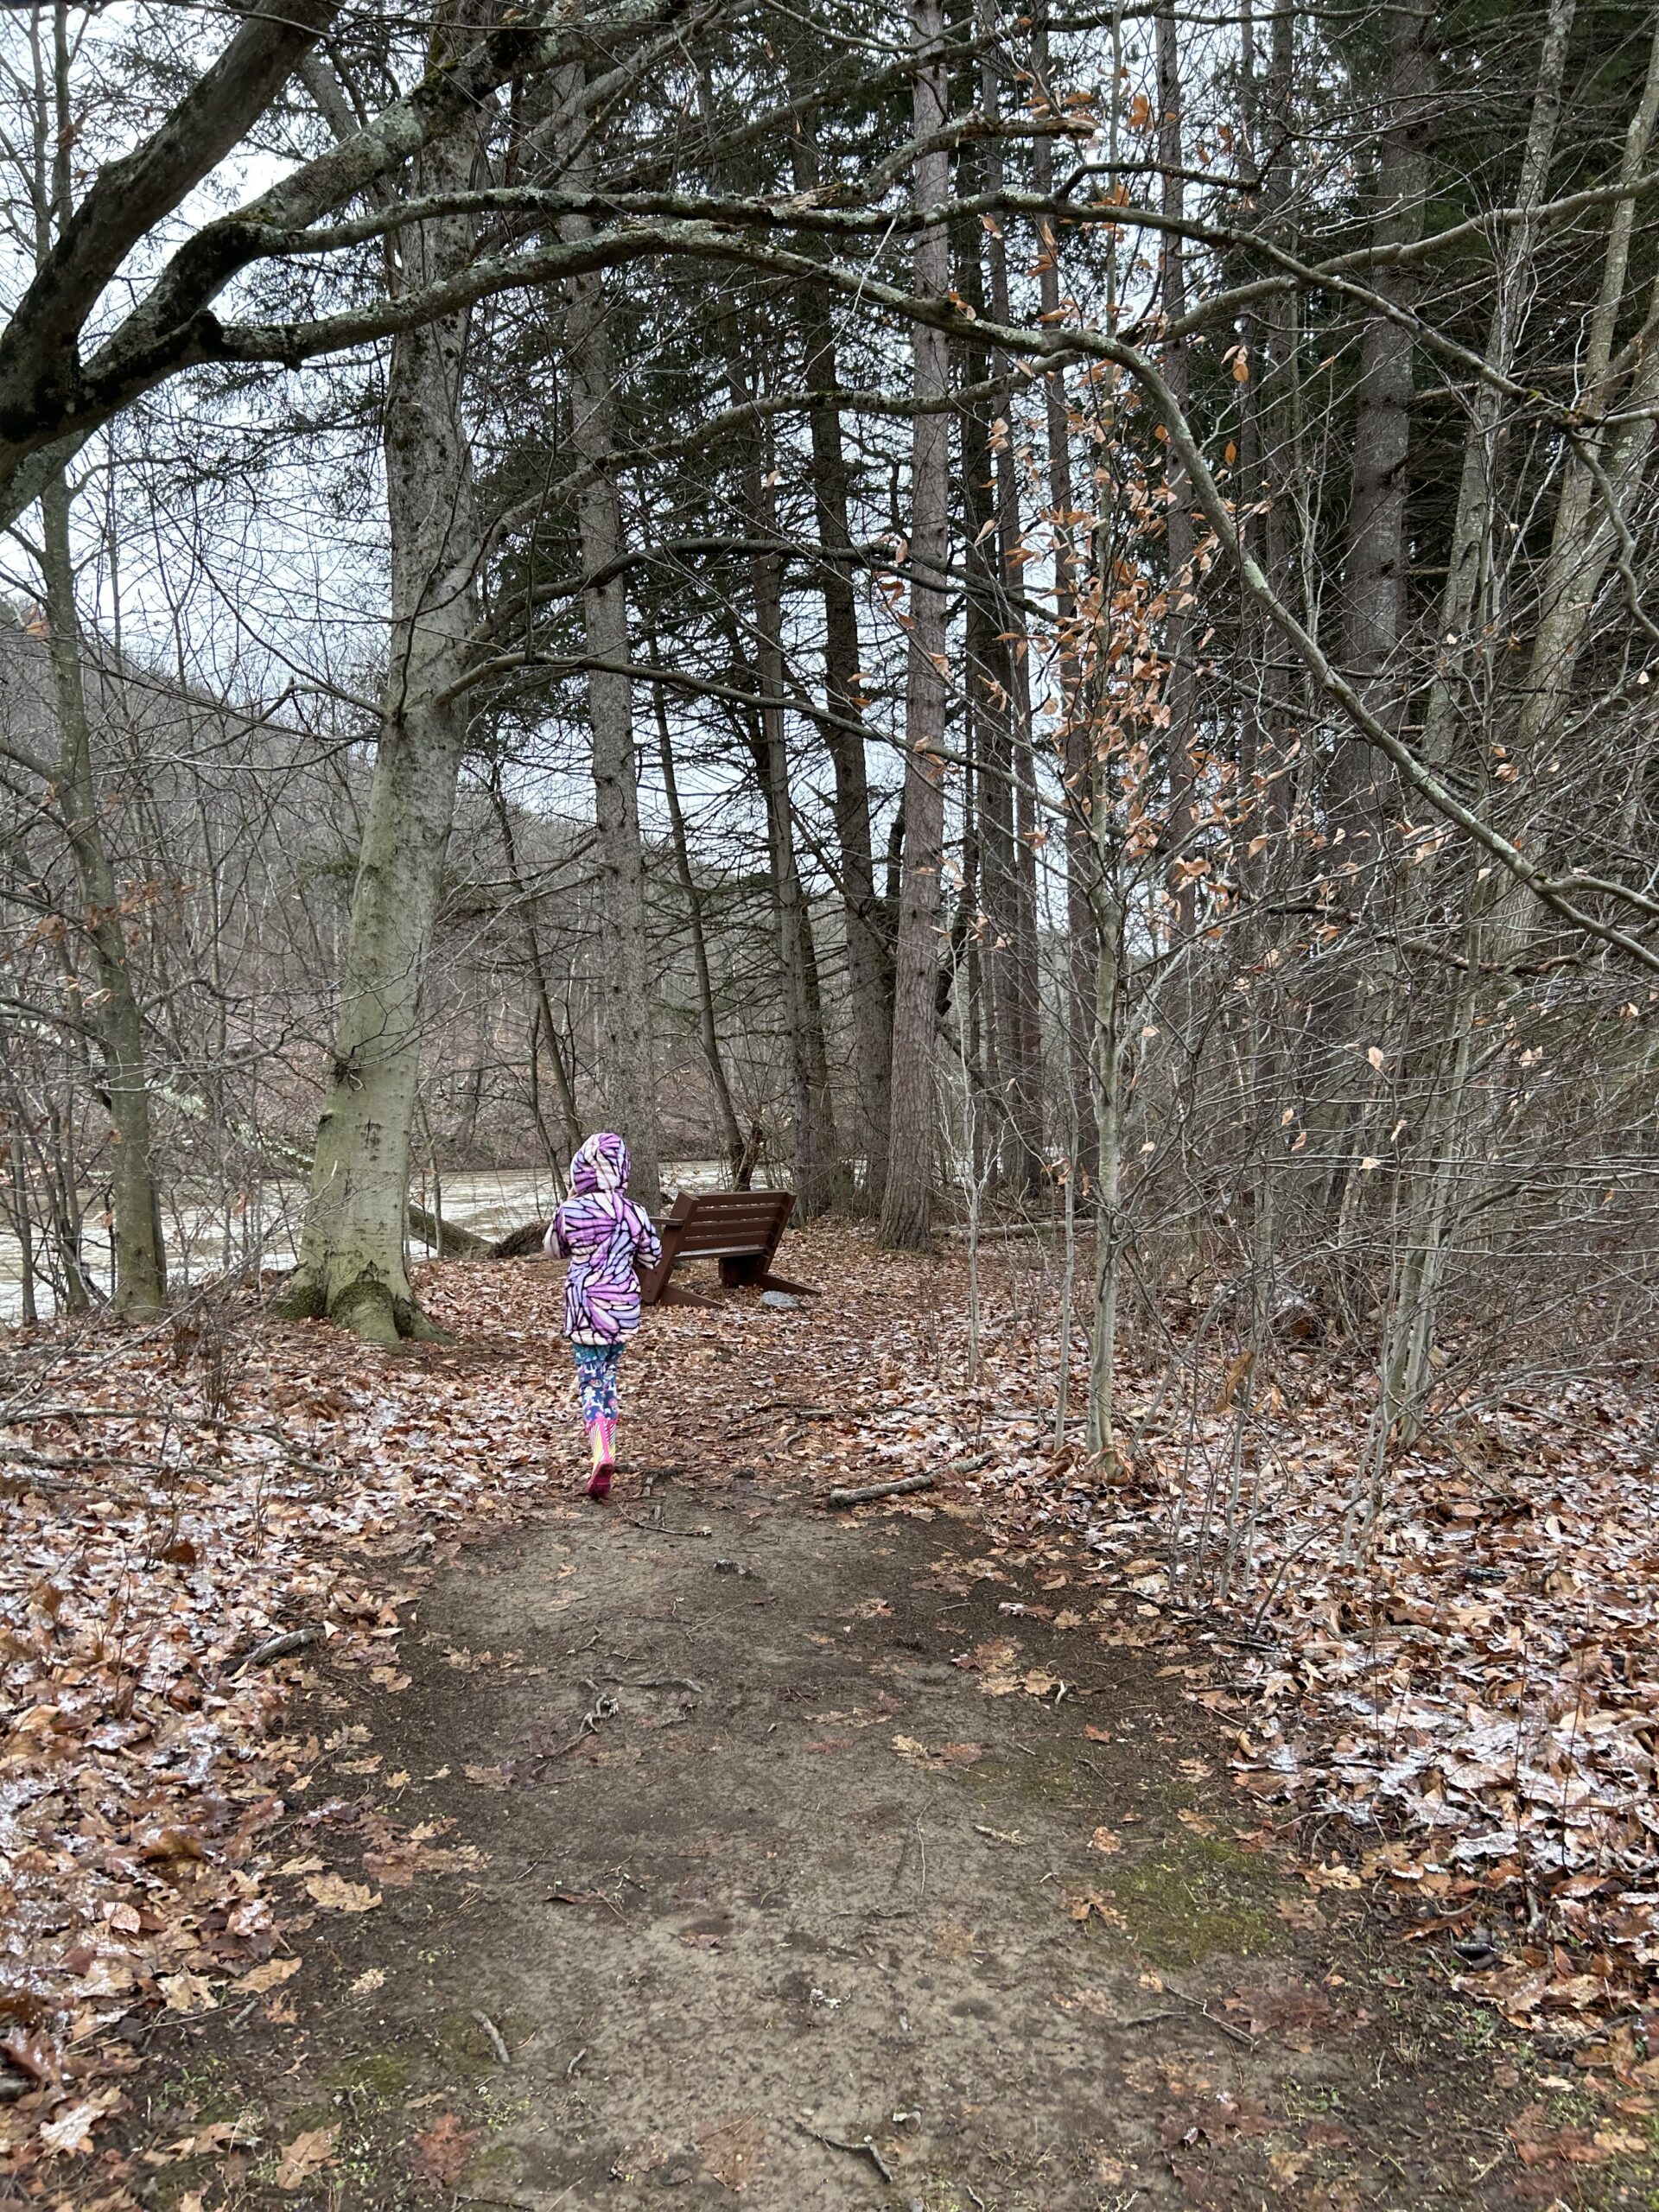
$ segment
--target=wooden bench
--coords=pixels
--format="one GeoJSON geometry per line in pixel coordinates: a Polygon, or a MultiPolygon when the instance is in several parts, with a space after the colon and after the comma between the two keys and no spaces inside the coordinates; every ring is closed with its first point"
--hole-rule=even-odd
{"type": "Polygon", "coordinates": [[[794,1194],[779,1190],[680,1194],[670,1211],[655,1222],[662,1243],[662,1257],[656,1266],[639,1270],[642,1304],[708,1305],[712,1302],[672,1285],[671,1278],[681,1261],[717,1259],[722,1283],[728,1287],[747,1286],[802,1295],[817,1295],[817,1290],[773,1273],[772,1266],[782,1234],[794,1210],[794,1194]]]}

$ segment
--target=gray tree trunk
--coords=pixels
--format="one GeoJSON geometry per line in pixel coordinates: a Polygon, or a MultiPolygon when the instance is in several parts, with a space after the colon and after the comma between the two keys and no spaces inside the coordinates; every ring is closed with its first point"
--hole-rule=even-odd
{"type": "MultiPolygon", "coordinates": [[[[938,938],[944,821],[944,764],[940,754],[946,706],[945,643],[950,444],[948,416],[938,410],[917,414],[912,435],[909,623],[906,721],[905,847],[896,954],[888,1169],[881,1215],[882,1238],[896,1247],[919,1249],[929,1239],[937,1135],[935,1084],[938,938]]],[[[912,29],[916,63],[912,109],[914,137],[922,143],[941,131],[946,113],[943,0],[912,0],[912,29]]],[[[948,348],[943,334],[918,323],[912,334],[913,391],[920,403],[945,399],[949,388],[948,348]]],[[[943,226],[918,234],[913,265],[917,291],[943,296],[949,284],[948,243],[943,226]]],[[[918,207],[940,204],[949,188],[949,156],[938,149],[920,154],[915,163],[913,197],[918,207]]]]}
{"type": "MultiPolygon", "coordinates": [[[[1566,456],[1519,728],[1522,747],[1530,746],[1558,725],[1571,700],[1577,664],[1597,594],[1606,574],[1616,535],[1595,480],[1591,455],[1600,461],[1617,493],[1640,474],[1652,436],[1650,423],[1633,422],[1612,439],[1598,435],[1592,423],[1584,448],[1570,446],[1566,456]]],[[[1608,386],[1618,319],[1626,292],[1635,209],[1634,197],[1614,203],[1599,291],[1578,381],[1580,407],[1591,416],[1613,404],[1627,410],[1650,405],[1659,385],[1659,347],[1644,347],[1630,388],[1614,394],[1608,386]]],[[[1627,130],[1618,181],[1628,190],[1643,174],[1659,117],[1659,29],[1656,28],[1643,90],[1627,130]]],[[[1656,288],[1649,315],[1659,310],[1659,286],[1656,288]]]]}
{"type": "Polygon", "coordinates": [[[698,996],[699,1039],[715,1096],[724,1147],[734,1185],[745,1154],[745,1145],[720,1046],[703,914],[703,894],[692,867],[674,759],[671,728],[662,684],[654,687],[653,709],[677,876],[685,903],[698,996]]]}
{"type": "MultiPolygon", "coordinates": [[[[1470,414],[1439,627],[1438,651],[1461,657],[1463,681],[1476,683],[1490,708],[1491,681],[1480,682],[1484,664],[1491,661],[1492,625],[1498,620],[1494,533],[1506,400],[1492,384],[1477,381],[1470,403],[1470,414]]],[[[1497,375],[1510,376],[1531,289],[1535,226],[1530,218],[1543,200],[1561,111],[1563,77],[1576,0],[1552,0],[1545,24],[1529,127],[1513,203],[1526,219],[1506,230],[1499,260],[1484,357],[1497,375]]],[[[1460,696],[1447,670],[1430,687],[1423,745],[1429,760],[1442,762],[1451,753],[1460,696]]]]}
{"type": "MultiPolygon", "coordinates": [[[[809,423],[819,540],[826,556],[820,575],[824,620],[825,743],[835,778],[834,810],[843,912],[858,1113],[854,1147],[863,1158],[862,1200],[873,1211],[880,1205],[887,1175],[892,1039],[893,944],[875,887],[860,669],[859,627],[850,564],[849,487],[840,410],[832,401],[811,408],[809,423]]],[[[810,284],[802,289],[800,308],[807,384],[814,391],[834,391],[840,381],[835,331],[827,294],[810,284]]],[[[791,143],[794,182],[798,191],[815,190],[822,180],[814,116],[804,115],[791,143]]]]}
{"type": "MultiPolygon", "coordinates": [[[[471,461],[461,404],[469,319],[463,312],[399,335],[393,343],[383,433],[392,567],[390,667],[353,893],[334,1052],[314,1157],[308,1211],[289,1306],[301,1313],[326,1314],[379,1343],[430,1332],[409,1287],[404,1244],[412,1128],[420,1058],[422,979],[435,925],[467,721],[459,685],[476,615],[474,576],[481,547],[471,461]]],[[[470,223],[448,218],[403,233],[397,282],[405,289],[429,283],[463,265],[473,248],[470,223]]],[[[433,149],[415,167],[410,192],[460,189],[471,181],[474,142],[471,133],[433,149]]]]}
{"type": "MultiPolygon", "coordinates": [[[[1346,550],[1347,605],[1344,653],[1349,674],[1368,706],[1385,721],[1396,720],[1402,702],[1398,663],[1406,611],[1406,512],[1414,343],[1410,329],[1376,314],[1367,321],[1362,340],[1346,550]]],[[[1371,244],[1382,252],[1416,242],[1423,230],[1430,141],[1428,100],[1433,84],[1433,0],[1414,0],[1389,10],[1388,70],[1371,244]]],[[[1332,785],[1351,844],[1371,837],[1386,802],[1375,786],[1376,751],[1351,741],[1333,765],[1332,785]]],[[[1420,288],[1412,269],[1390,268],[1386,261],[1375,275],[1375,288],[1394,306],[1408,310],[1420,288]]]]}
{"type": "MultiPolygon", "coordinates": [[[[1036,817],[1027,625],[1017,597],[1022,565],[1020,469],[1014,440],[1005,431],[995,443],[987,490],[995,505],[995,528],[987,544],[986,564],[996,656],[992,672],[1004,696],[997,704],[1001,772],[1007,778],[1008,880],[1005,897],[998,886],[996,1000],[1001,1072],[1012,1140],[1005,1166],[1010,1191],[1028,1197],[1039,1188],[1044,1154],[1043,1052],[1037,923],[1036,817]]],[[[982,47],[980,76],[982,105],[989,117],[1003,111],[1004,89],[995,49],[995,19],[988,0],[980,0],[977,13],[982,47]]],[[[999,222],[983,235],[987,288],[992,317],[1006,325],[1011,319],[1006,237],[999,222]]],[[[981,182],[988,192],[1001,189],[1006,179],[1001,143],[993,133],[985,142],[981,182]]],[[[987,790],[987,803],[997,809],[997,835],[1003,828],[1003,798],[987,790]]],[[[994,354],[991,359],[1006,373],[1006,358],[994,354]]],[[[983,524],[977,522],[967,535],[977,539],[983,524]]]]}
{"type": "MultiPolygon", "coordinates": [[[[594,978],[599,1013],[599,1065],[594,1072],[602,1120],[625,1137],[632,1154],[632,1195],[648,1209],[660,1204],[660,1167],[649,989],[650,964],[630,678],[626,592],[620,575],[586,588],[582,601],[587,653],[594,664],[588,676],[604,962],[594,978]]],[[[564,354],[570,395],[570,451],[587,480],[578,496],[578,526],[582,569],[588,577],[606,576],[624,551],[623,518],[616,477],[609,463],[615,439],[615,371],[604,280],[596,271],[571,279],[564,288],[564,354]]],[[[594,175],[582,70],[578,64],[557,73],[565,153],[563,185],[575,193],[589,187],[594,175]]],[[[563,218],[561,235],[572,241],[591,235],[594,226],[585,214],[563,218]]]]}
{"type": "MultiPolygon", "coordinates": [[[[1078,702],[1077,561],[1071,537],[1074,506],[1070,447],[1070,407],[1062,372],[1046,378],[1045,391],[1049,503],[1054,544],[1054,584],[1062,736],[1061,766],[1069,803],[1065,837],[1070,959],[1067,1030],[1071,1048],[1071,1104],[1079,1165],[1092,1174],[1096,1155],[1091,1046],[1096,959],[1091,887],[1095,864],[1088,814],[1093,780],[1084,718],[1078,702]]],[[[1037,225],[1039,309],[1045,327],[1053,329],[1062,315],[1058,234],[1046,219],[1037,225]]],[[[1052,85],[1046,0],[1037,0],[1032,30],[1033,74],[1039,96],[1047,96],[1052,85]]],[[[1053,190],[1052,142],[1040,136],[1032,144],[1033,190],[1046,196],[1053,190]]]]}
{"type": "Polygon", "coordinates": [[[59,736],[57,803],[72,855],[81,904],[80,926],[92,954],[99,990],[83,1004],[101,1049],[111,1129],[111,1204],[114,1243],[113,1311],[136,1318],[160,1310],[166,1300],[165,1254],[155,1178],[143,1020],[130,967],[121,896],[105,836],[92,751],[70,538],[71,492],[60,474],[41,493],[42,571],[59,736]]]}

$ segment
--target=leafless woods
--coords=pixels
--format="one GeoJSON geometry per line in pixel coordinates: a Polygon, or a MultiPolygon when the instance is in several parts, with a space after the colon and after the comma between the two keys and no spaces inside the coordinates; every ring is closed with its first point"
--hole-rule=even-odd
{"type": "Polygon", "coordinates": [[[790,1176],[804,1211],[860,1206],[905,1245],[951,1224],[1061,1224],[1090,1260],[1090,1443],[1111,1454],[1116,1332],[1185,1315],[1268,1388],[1274,1344],[1319,1333],[1364,1349],[1378,1376],[1368,1516],[1389,1452],[1471,1389],[1643,1359],[1652,1320],[1655,936],[1652,548],[1659,18],[1611,2],[1255,10],[681,1],[399,15],[316,3],[277,11],[10,10],[0,27],[7,188],[0,439],[11,613],[0,643],[4,1191],[22,1306],[159,1308],[169,1265],[258,1267],[276,1185],[305,1184],[290,1302],[386,1339],[423,1327],[406,1268],[410,1178],[493,1161],[560,1173],[587,1125],[622,1127],[649,1198],[668,1159],[790,1176]]]}

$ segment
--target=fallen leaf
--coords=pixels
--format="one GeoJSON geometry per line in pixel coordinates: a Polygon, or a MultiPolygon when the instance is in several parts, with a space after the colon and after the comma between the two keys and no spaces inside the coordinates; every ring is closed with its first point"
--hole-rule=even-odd
{"type": "Polygon", "coordinates": [[[1090,1838],[1090,1849],[1105,1855],[1116,1854],[1122,1847],[1122,1837],[1108,1826],[1096,1827],[1090,1838]]]}
{"type": "Polygon", "coordinates": [[[365,1912],[380,1905],[383,1900],[380,1894],[365,1885],[353,1884],[335,1874],[327,1873],[312,1878],[306,1884],[307,1891],[317,1904],[324,1909],[354,1914],[365,1912]]]}
{"type": "Polygon", "coordinates": [[[190,2014],[213,2008],[217,2002],[213,1984],[204,1977],[187,1972],[157,1977],[167,2011],[190,2014]]]}
{"type": "Polygon", "coordinates": [[[350,1995],[362,1996],[372,1993],[384,1986],[386,1980],[385,1970],[375,1966],[367,1969],[355,1979],[350,1986],[350,1995]]]}
{"type": "Polygon", "coordinates": [[[282,2150],[274,2177],[276,2187],[290,2193],[305,2187],[311,2176],[331,2162],[334,2145],[340,2131],[340,2123],[330,2126],[301,2133],[282,2150]]]}
{"type": "Polygon", "coordinates": [[[277,1986],[299,1971],[302,1962],[298,1957],[274,1958],[254,1967],[242,1976],[238,1986],[241,1992],[259,1993],[277,1986]]]}
{"type": "Polygon", "coordinates": [[[765,2133],[758,2119],[749,2114],[738,2114],[699,2132],[698,2140],[705,2171],[721,2185],[734,2193],[741,2192],[755,2173],[765,2148],[765,2133]]]}
{"type": "Polygon", "coordinates": [[[119,2102],[119,2092],[111,2087],[95,2093],[42,2126],[40,2132],[40,2141],[47,2155],[84,2154],[92,2150],[92,2130],[98,2120],[119,2102]]]}
{"type": "Polygon", "coordinates": [[[464,2129],[454,2113],[441,2114],[430,2129],[415,2138],[414,2165],[419,2175],[441,2187],[454,2188],[468,2164],[482,2131],[464,2129]]]}

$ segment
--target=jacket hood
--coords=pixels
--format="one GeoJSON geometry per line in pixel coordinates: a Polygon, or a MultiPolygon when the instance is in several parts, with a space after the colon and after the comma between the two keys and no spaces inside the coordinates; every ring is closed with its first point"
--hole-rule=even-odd
{"type": "Polygon", "coordinates": [[[588,1137],[572,1160],[571,1175],[572,1190],[579,1196],[597,1192],[626,1192],[631,1168],[630,1154],[624,1140],[613,1132],[600,1131],[588,1137]]]}

